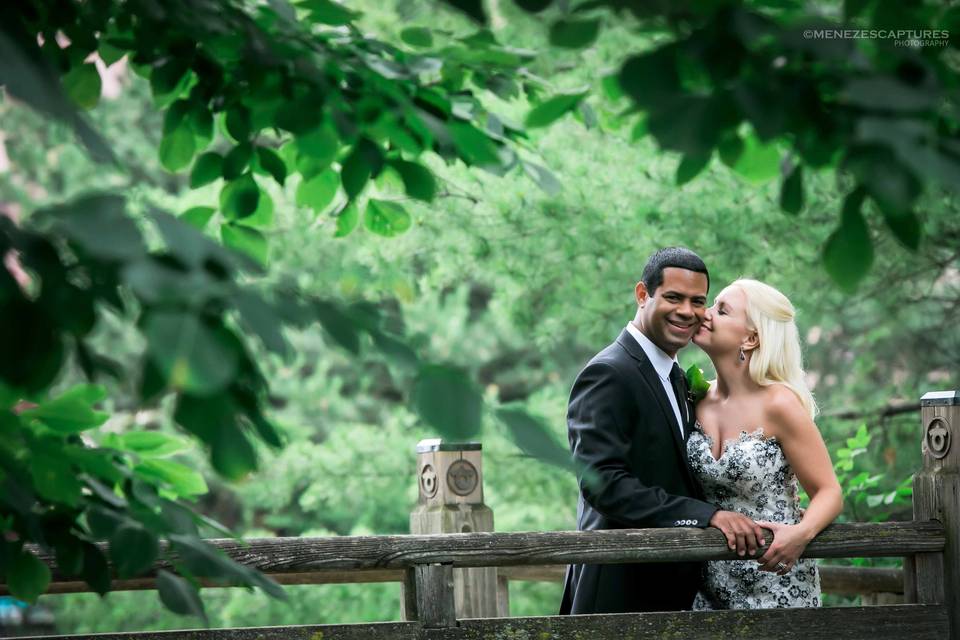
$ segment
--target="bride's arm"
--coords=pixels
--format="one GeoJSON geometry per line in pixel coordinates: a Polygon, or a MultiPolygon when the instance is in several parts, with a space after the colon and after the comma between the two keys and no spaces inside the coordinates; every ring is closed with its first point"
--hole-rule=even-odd
{"type": "Polygon", "coordinates": [[[787,386],[775,385],[770,391],[769,401],[766,408],[767,418],[782,447],[787,460],[810,499],[810,503],[803,515],[801,522],[795,525],[785,525],[774,523],[757,523],[774,530],[774,540],[760,561],[764,570],[784,573],[792,568],[809,542],[838,516],[842,509],[842,491],[833,469],[827,448],[817,427],[796,395],[787,386]],[[786,570],[777,566],[780,562],[787,566],[786,570]]]}

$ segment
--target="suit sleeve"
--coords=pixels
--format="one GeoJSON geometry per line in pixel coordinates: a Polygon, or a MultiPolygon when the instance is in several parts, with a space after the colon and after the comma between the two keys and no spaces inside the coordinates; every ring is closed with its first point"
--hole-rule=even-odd
{"type": "Polygon", "coordinates": [[[579,471],[580,489],[585,500],[601,514],[628,527],[638,528],[687,526],[706,527],[718,507],[696,499],[669,494],[659,487],[644,485],[632,471],[627,457],[631,447],[630,436],[637,418],[635,405],[622,380],[612,365],[594,361],[579,374],[572,391],[567,414],[568,431],[573,457],[579,471]]]}

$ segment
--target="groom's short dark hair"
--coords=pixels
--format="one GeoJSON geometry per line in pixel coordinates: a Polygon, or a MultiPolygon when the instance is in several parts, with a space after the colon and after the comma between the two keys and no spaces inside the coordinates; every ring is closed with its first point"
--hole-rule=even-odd
{"type": "Polygon", "coordinates": [[[704,261],[694,252],[684,247],[666,247],[658,250],[649,258],[644,268],[641,279],[648,291],[648,295],[653,296],[658,288],[663,282],[663,272],[665,268],[675,267],[706,274],[709,291],[710,276],[704,261]]]}

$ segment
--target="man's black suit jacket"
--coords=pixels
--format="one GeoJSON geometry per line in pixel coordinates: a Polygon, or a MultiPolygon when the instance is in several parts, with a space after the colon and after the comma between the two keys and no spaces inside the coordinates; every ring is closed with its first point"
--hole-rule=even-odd
{"type": "MultiPolygon", "coordinates": [[[[572,389],[567,415],[569,440],[576,463],[593,471],[594,482],[581,472],[578,508],[578,530],[691,526],[705,528],[717,508],[701,500],[703,491],[690,469],[683,438],[669,400],[654,367],[634,337],[625,329],[615,342],[596,355],[579,374],[572,389]]],[[[690,608],[701,579],[702,563],[636,563],[619,565],[571,565],[567,570],[560,613],[567,614],[681,610],[690,608]]],[[[688,434],[692,424],[684,424],[684,435],[688,434]]],[[[687,413],[693,418],[693,406],[687,413]]]]}

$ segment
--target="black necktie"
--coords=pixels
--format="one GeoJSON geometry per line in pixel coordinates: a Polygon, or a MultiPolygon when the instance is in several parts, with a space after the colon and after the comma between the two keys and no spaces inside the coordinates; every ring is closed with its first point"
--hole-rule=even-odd
{"type": "Polygon", "coordinates": [[[678,363],[674,362],[670,375],[670,379],[677,401],[678,407],[682,420],[681,429],[684,435],[686,434],[686,426],[688,421],[687,392],[686,378],[678,363]]]}

